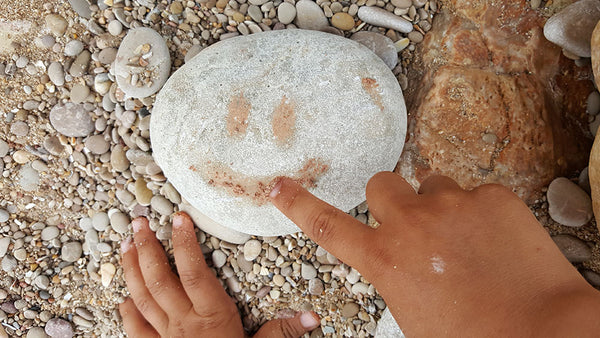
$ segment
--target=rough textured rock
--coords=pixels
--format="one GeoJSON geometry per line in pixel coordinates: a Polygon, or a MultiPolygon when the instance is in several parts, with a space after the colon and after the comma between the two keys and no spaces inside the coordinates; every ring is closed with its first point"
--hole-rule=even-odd
{"type": "Polygon", "coordinates": [[[268,202],[268,194],[280,176],[288,176],[296,180],[322,199],[343,210],[348,210],[364,201],[366,181],[376,172],[393,168],[402,150],[405,133],[406,113],[401,88],[387,66],[365,47],[348,39],[316,31],[283,30],[229,39],[205,49],[172,76],[158,95],[152,115],[150,128],[154,159],[178,191],[197,209],[215,221],[234,230],[255,235],[279,235],[299,231],[295,225],[268,202]]]}
{"type": "Polygon", "coordinates": [[[435,17],[434,24],[417,53],[423,55],[420,61],[423,73],[414,72],[410,79],[411,89],[406,93],[411,119],[409,123],[409,136],[402,159],[396,170],[415,185],[432,174],[440,174],[452,177],[464,188],[472,188],[484,183],[499,183],[510,187],[528,202],[540,195],[537,191],[556,177],[584,168],[588,159],[591,140],[585,136],[584,127],[588,123],[583,118],[587,96],[592,91],[589,67],[577,68],[572,61],[562,57],[561,50],[542,36],[543,18],[523,0],[508,3],[482,0],[469,2],[453,0],[445,2],[448,8],[435,17]]]}
{"type": "Polygon", "coordinates": [[[597,24],[600,19],[600,2],[596,0],[579,0],[568,6],[561,11],[550,18],[546,23],[544,27],[544,34],[546,38],[569,52],[581,57],[591,57],[590,42],[592,33],[597,24]]]}
{"type": "Polygon", "coordinates": [[[375,336],[377,338],[403,338],[405,337],[390,311],[389,308],[386,308],[383,313],[381,318],[378,322],[377,326],[377,330],[375,336]]]}

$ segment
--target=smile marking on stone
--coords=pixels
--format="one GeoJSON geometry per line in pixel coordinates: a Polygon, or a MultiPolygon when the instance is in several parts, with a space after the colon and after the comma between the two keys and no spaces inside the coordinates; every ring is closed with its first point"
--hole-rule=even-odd
{"type": "MultiPolygon", "coordinates": [[[[268,176],[256,177],[247,175],[236,171],[227,165],[219,162],[212,162],[210,161],[200,166],[190,166],[189,169],[200,174],[209,185],[223,190],[234,196],[250,199],[256,205],[261,206],[268,202],[270,192],[274,186],[283,176],[268,176]]],[[[285,175],[293,180],[305,188],[314,188],[318,179],[330,168],[323,160],[314,158],[305,161],[302,168],[290,175],[285,175]]]]}

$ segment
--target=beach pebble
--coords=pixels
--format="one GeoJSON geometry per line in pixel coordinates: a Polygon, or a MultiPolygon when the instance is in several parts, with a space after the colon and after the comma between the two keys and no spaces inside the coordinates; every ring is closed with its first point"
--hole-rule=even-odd
{"type": "Polygon", "coordinates": [[[103,264],[102,264],[100,268],[101,282],[104,287],[108,287],[112,281],[114,276],[116,272],[116,268],[114,264],[108,262],[103,264]]]}
{"type": "Polygon", "coordinates": [[[393,29],[402,33],[409,33],[413,31],[413,27],[411,23],[403,18],[398,16],[381,8],[375,7],[368,7],[364,6],[359,8],[358,14],[359,18],[363,21],[371,25],[393,29]]]}
{"type": "Polygon", "coordinates": [[[4,257],[5,256],[7,251],[10,244],[10,238],[8,237],[2,237],[4,238],[0,238],[0,258],[4,257]]]}
{"type": "Polygon", "coordinates": [[[584,270],[581,272],[584,278],[592,285],[596,287],[600,286],[600,274],[597,273],[591,270],[584,270]]]}
{"type": "Polygon", "coordinates": [[[1,262],[2,270],[6,272],[10,272],[14,270],[15,269],[17,265],[17,261],[13,256],[9,255],[5,255],[1,262]]]}
{"type": "Polygon", "coordinates": [[[262,250],[261,243],[257,240],[250,240],[244,244],[243,253],[244,251],[244,258],[248,261],[253,261],[258,257],[262,250]]]}
{"type": "Polygon", "coordinates": [[[46,25],[54,35],[59,36],[63,35],[67,29],[68,25],[67,21],[61,16],[56,14],[50,14],[45,17],[45,19],[46,25]]]}
{"type": "Polygon", "coordinates": [[[0,140],[0,157],[3,157],[7,155],[9,151],[9,146],[7,142],[1,139],[0,140]]]}
{"type": "Polygon", "coordinates": [[[405,338],[405,337],[402,331],[388,308],[386,308],[377,324],[377,329],[374,337],[381,338],[405,338]]]}
{"type": "Polygon", "coordinates": [[[89,3],[85,0],[68,0],[71,6],[80,16],[84,18],[89,19],[91,18],[91,12],[89,3]]]}
{"type": "Polygon", "coordinates": [[[553,220],[565,226],[578,227],[583,225],[589,222],[593,216],[592,203],[590,196],[580,187],[566,178],[560,177],[551,182],[547,190],[548,210],[549,214],[553,220]]]}
{"type": "Polygon", "coordinates": [[[52,318],[46,323],[45,330],[46,334],[53,338],[72,338],[74,334],[73,333],[73,328],[70,322],[60,318],[52,318]]]}
{"type": "Polygon", "coordinates": [[[89,136],[85,141],[85,147],[89,150],[94,154],[96,154],[100,155],[106,153],[110,148],[110,144],[105,138],[103,135],[92,135],[94,136],[89,136]]]}
{"type": "Polygon", "coordinates": [[[156,98],[150,122],[150,131],[154,160],[174,187],[198,210],[213,220],[236,231],[261,236],[273,236],[297,232],[299,228],[267,201],[267,195],[276,178],[281,175],[297,177],[316,195],[342,210],[349,210],[365,200],[365,184],[378,171],[393,169],[402,150],[406,128],[406,111],[401,89],[396,79],[382,60],[366,48],[351,40],[330,34],[306,30],[279,30],[264,34],[255,34],[223,41],[204,50],[173,74],[156,98]],[[196,135],[186,140],[187,147],[180,147],[180,135],[196,135]],[[339,96],[331,97],[330,92],[344,92],[352,101],[339,96]],[[347,111],[359,111],[363,113],[349,115],[347,111]],[[327,65],[328,72],[317,71],[327,65]],[[260,45],[273,46],[267,50],[260,45]],[[296,52],[301,45],[303,53],[296,52]]]}
{"type": "Polygon", "coordinates": [[[69,262],[74,262],[80,258],[82,253],[82,247],[80,243],[78,242],[68,242],[63,245],[61,251],[61,257],[64,261],[69,262]]]}
{"type": "Polygon", "coordinates": [[[547,39],[571,53],[581,57],[591,57],[591,46],[592,34],[600,18],[600,3],[596,0],[581,0],[571,4],[558,13],[554,15],[548,20],[544,26],[544,35],[547,39]]]}
{"type": "Polygon", "coordinates": [[[162,36],[152,29],[145,27],[131,29],[122,41],[119,47],[115,61],[114,72],[119,87],[128,97],[139,98],[145,98],[159,91],[169,77],[171,65],[171,61],[169,51],[165,41],[162,36]],[[138,87],[137,84],[132,84],[132,76],[137,73],[140,67],[134,67],[130,66],[130,60],[134,58],[142,59],[142,55],[152,55],[146,60],[148,64],[143,67],[143,68],[153,73],[149,83],[138,87]],[[151,46],[150,50],[143,54],[144,46],[151,46]],[[136,54],[138,50],[142,51],[136,54]]]}
{"type": "Polygon", "coordinates": [[[79,77],[83,76],[86,72],[91,58],[91,55],[89,51],[85,50],[79,54],[71,65],[69,69],[69,73],[74,77],[79,77]]]}
{"type": "Polygon", "coordinates": [[[47,289],[50,283],[50,281],[48,277],[44,275],[39,275],[33,280],[33,284],[39,288],[42,289],[47,289]]]}
{"type": "Polygon", "coordinates": [[[41,233],[41,236],[42,240],[47,241],[51,240],[59,236],[60,232],[58,228],[54,226],[50,226],[45,228],[44,228],[41,233]]]}
{"type": "MultiPolygon", "coordinates": [[[[330,25],[324,13],[320,6],[311,0],[301,0],[296,3],[296,24],[299,28],[303,29],[312,30],[320,30],[324,29],[330,25]]],[[[286,14],[283,18],[287,20],[291,16],[291,12],[286,14]]],[[[288,9],[283,9],[286,11],[288,9]]]]}
{"type": "Polygon", "coordinates": [[[591,259],[592,255],[592,251],[588,245],[583,241],[576,237],[569,235],[559,235],[555,236],[552,236],[552,239],[563,254],[570,262],[575,263],[580,263],[591,259]]]}
{"type": "Polygon", "coordinates": [[[346,13],[342,12],[341,12],[334,14],[331,19],[331,22],[333,26],[342,30],[350,30],[354,27],[355,21],[354,23],[354,18],[350,15],[346,13]]]}
{"type": "Polygon", "coordinates": [[[52,62],[48,68],[47,72],[48,76],[54,85],[58,86],[63,86],[65,82],[63,67],[60,63],[56,62],[52,62]]]}
{"type": "Polygon", "coordinates": [[[322,281],[318,278],[315,278],[308,281],[308,290],[311,295],[317,295],[317,296],[322,294],[324,290],[324,285],[322,281]]]}
{"type": "Polygon", "coordinates": [[[310,280],[317,277],[317,272],[316,268],[312,265],[308,263],[302,263],[301,268],[301,275],[303,279],[310,280]]]}
{"type": "Polygon", "coordinates": [[[29,132],[29,127],[27,123],[23,121],[16,121],[11,124],[10,129],[11,133],[17,137],[21,137],[26,136],[29,132]]]}
{"type": "Polygon", "coordinates": [[[68,104],[54,106],[50,112],[50,121],[53,127],[60,133],[66,136],[75,137],[84,137],[89,135],[94,129],[94,123],[91,117],[82,104],[66,103],[68,104]]]}
{"type": "Polygon", "coordinates": [[[76,104],[81,103],[86,100],[90,92],[89,88],[86,85],[77,83],[78,84],[75,84],[71,90],[70,97],[72,102],[76,104]]]}
{"type": "Polygon", "coordinates": [[[366,31],[362,31],[353,34],[350,39],[360,43],[368,48],[383,60],[386,65],[391,69],[395,68],[398,62],[398,54],[395,45],[391,39],[382,34],[366,31]]]}
{"type": "Polygon", "coordinates": [[[143,206],[149,206],[151,202],[153,195],[151,190],[147,188],[147,184],[145,180],[142,178],[140,178],[136,180],[135,185],[135,196],[138,203],[143,206]]]}
{"type": "Polygon", "coordinates": [[[126,154],[121,145],[117,145],[112,149],[110,160],[112,168],[117,171],[122,172],[128,169],[129,169],[130,164],[129,160],[126,156],[126,154]]]}
{"type": "Polygon", "coordinates": [[[71,56],[71,57],[79,55],[83,50],[84,46],[82,42],[78,40],[71,40],[66,44],[64,48],[64,52],[66,56],[71,56]]]}
{"type": "Polygon", "coordinates": [[[27,334],[26,338],[47,338],[49,337],[45,332],[43,328],[39,327],[32,327],[27,333],[27,334]]]}
{"type": "Polygon", "coordinates": [[[99,212],[95,214],[94,214],[92,218],[92,225],[95,230],[100,231],[104,231],[107,229],[110,222],[108,215],[104,212],[99,212]]]}
{"type": "Polygon", "coordinates": [[[353,302],[351,302],[344,304],[344,305],[341,312],[343,317],[347,318],[351,318],[357,315],[360,309],[359,305],[353,302]]]}
{"type": "Polygon", "coordinates": [[[108,65],[112,63],[116,58],[117,53],[117,49],[115,48],[106,48],[101,50],[98,55],[98,61],[99,61],[103,64],[108,65]]]}
{"type": "Polygon", "coordinates": [[[120,35],[123,30],[123,26],[121,22],[117,20],[112,20],[108,25],[108,31],[111,35],[116,36],[120,35]]]}
{"type": "Polygon", "coordinates": [[[173,205],[169,200],[162,196],[158,195],[151,197],[151,207],[160,214],[163,215],[169,215],[173,213],[173,205]]]}
{"type": "Polygon", "coordinates": [[[204,47],[200,45],[193,45],[188,51],[185,56],[185,58],[184,60],[186,63],[203,50],[204,47]]]}
{"type": "Polygon", "coordinates": [[[111,214],[110,215],[110,221],[111,227],[115,232],[123,234],[127,232],[130,221],[129,217],[124,213],[120,211],[118,211],[111,214]]]}
{"type": "Polygon", "coordinates": [[[296,15],[296,7],[293,5],[287,2],[283,2],[278,6],[277,11],[278,20],[283,24],[289,24],[295,19],[296,15]]]}
{"type": "Polygon", "coordinates": [[[227,260],[227,255],[220,250],[216,250],[212,252],[212,261],[215,268],[220,268],[224,266],[227,260]]]}
{"type": "Polygon", "coordinates": [[[29,164],[21,167],[19,171],[18,179],[18,183],[23,190],[28,191],[33,191],[37,189],[39,185],[40,181],[40,177],[38,171],[33,168],[29,164]]]}

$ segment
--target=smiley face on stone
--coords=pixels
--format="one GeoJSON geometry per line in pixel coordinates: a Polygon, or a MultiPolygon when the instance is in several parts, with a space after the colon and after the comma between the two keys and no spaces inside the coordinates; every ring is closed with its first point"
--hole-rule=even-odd
{"type": "Polygon", "coordinates": [[[216,222],[240,232],[266,236],[281,235],[297,231],[297,227],[268,202],[268,193],[279,178],[285,176],[296,180],[317,196],[342,210],[348,210],[365,200],[364,189],[369,178],[378,171],[394,169],[402,150],[406,128],[406,114],[402,93],[396,80],[385,64],[366,48],[355,42],[322,32],[285,30],[225,40],[204,50],[173,75],[159,94],[152,112],[150,131],[155,159],[167,177],[187,201],[216,222]]]}

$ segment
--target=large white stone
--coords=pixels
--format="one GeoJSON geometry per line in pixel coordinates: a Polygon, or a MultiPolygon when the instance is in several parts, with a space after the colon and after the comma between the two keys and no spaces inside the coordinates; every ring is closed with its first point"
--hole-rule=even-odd
{"type": "Polygon", "coordinates": [[[205,49],[172,75],[157,97],[151,117],[150,131],[155,160],[182,196],[201,212],[216,222],[242,233],[267,236],[281,235],[298,231],[297,227],[269,202],[267,194],[281,176],[296,178],[318,197],[343,210],[347,211],[365,200],[365,189],[368,179],[378,171],[394,169],[402,150],[406,131],[406,110],[402,92],[393,74],[381,59],[359,43],[337,36],[320,32],[300,30],[281,30],[250,35],[225,40],[205,49]]]}

